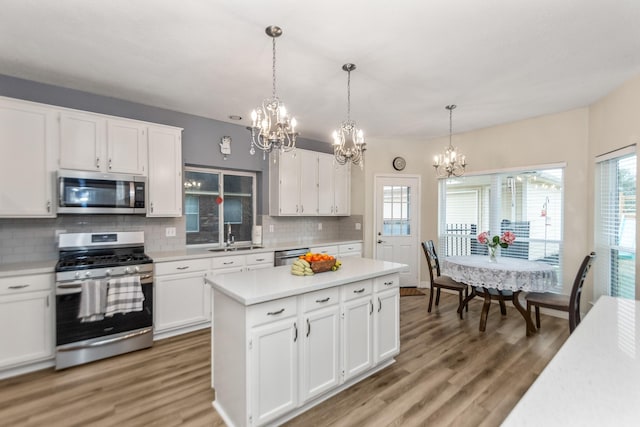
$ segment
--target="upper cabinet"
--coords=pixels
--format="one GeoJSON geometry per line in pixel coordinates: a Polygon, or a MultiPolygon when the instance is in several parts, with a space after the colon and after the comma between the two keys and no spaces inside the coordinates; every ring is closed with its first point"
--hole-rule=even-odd
{"type": "Polygon", "coordinates": [[[8,98],[0,97],[0,201],[0,217],[56,217],[56,172],[60,169],[147,176],[147,216],[168,217],[178,217],[182,215],[182,169],[181,128],[159,125],[151,123],[8,98]]]}
{"type": "Polygon", "coordinates": [[[293,152],[285,153],[276,152],[271,153],[270,172],[270,198],[269,211],[271,216],[346,216],[350,214],[350,165],[340,165],[333,161],[333,155],[305,150],[297,149],[293,152]]]}
{"type": "Polygon", "coordinates": [[[148,180],[147,217],[180,217],[182,213],[182,178],[181,133],[182,129],[162,126],[148,126],[148,180]]]}
{"type": "Polygon", "coordinates": [[[318,153],[319,161],[319,167],[318,171],[319,175],[318,182],[319,194],[319,215],[326,216],[346,216],[350,215],[350,163],[341,165],[334,161],[334,156],[330,154],[318,153]]]}
{"type": "Polygon", "coordinates": [[[318,216],[318,153],[304,150],[297,149],[292,152],[285,153],[277,152],[271,153],[270,174],[270,216],[318,216]]]}
{"type": "Polygon", "coordinates": [[[111,118],[96,114],[68,111],[61,111],[60,116],[60,168],[64,169],[81,170],[140,175],[147,175],[147,152],[146,123],[130,120],[111,118]]]}
{"type": "Polygon", "coordinates": [[[0,97],[0,168],[0,217],[55,217],[54,200],[55,191],[54,187],[57,156],[56,123],[54,111],[39,104],[0,97]]]}

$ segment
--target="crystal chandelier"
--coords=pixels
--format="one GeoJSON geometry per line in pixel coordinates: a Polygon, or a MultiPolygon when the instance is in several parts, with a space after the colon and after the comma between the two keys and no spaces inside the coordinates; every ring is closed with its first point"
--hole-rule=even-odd
{"type": "Polygon", "coordinates": [[[334,147],[334,155],[336,160],[339,164],[343,165],[350,161],[355,165],[363,166],[364,161],[363,156],[366,146],[364,139],[363,131],[357,128],[355,121],[351,120],[350,115],[350,72],[356,69],[356,64],[346,63],[341,68],[348,73],[347,92],[347,120],[342,122],[338,130],[333,131],[334,147]]]}
{"type": "Polygon", "coordinates": [[[452,112],[456,107],[456,105],[448,105],[445,107],[449,112],[450,123],[449,132],[449,146],[445,148],[444,154],[441,154],[434,156],[434,163],[433,165],[436,171],[436,175],[440,178],[448,178],[452,176],[458,177],[464,174],[466,165],[466,161],[465,156],[460,154],[457,148],[453,147],[451,142],[452,136],[452,112]]]}
{"type": "Polygon", "coordinates": [[[263,100],[262,105],[252,111],[251,115],[252,120],[251,132],[252,136],[250,152],[254,156],[256,147],[264,152],[263,157],[266,157],[266,153],[278,149],[284,152],[294,150],[297,135],[295,131],[296,122],[295,118],[289,116],[284,105],[276,95],[276,38],[282,35],[282,28],[275,26],[268,26],[265,31],[272,39],[273,62],[272,68],[273,82],[271,98],[263,100]]]}

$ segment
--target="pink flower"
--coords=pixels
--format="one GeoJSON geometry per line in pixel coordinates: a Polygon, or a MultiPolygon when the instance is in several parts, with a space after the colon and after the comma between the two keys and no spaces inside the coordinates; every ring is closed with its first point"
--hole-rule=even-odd
{"type": "Polygon", "coordinates": [[[516,237],[514,233],[510,231],[505,231],[500,238],[500,243],[503,243],[507,245],[511,245],[516,239],[516,237]]]}
{"type": "Polygon", "coordinates": [[[482,244],[486,244],[489,243],[489,236],[488,232],[484,231],[486,232],[481,232],[477,237],[478,242],[482,244]]]}

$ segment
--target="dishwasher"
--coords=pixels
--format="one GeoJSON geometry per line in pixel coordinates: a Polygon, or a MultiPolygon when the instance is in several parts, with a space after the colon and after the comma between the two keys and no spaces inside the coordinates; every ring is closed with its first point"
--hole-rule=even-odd
{"type": "Polygon", "coordinates": [[[290,265],[294,263],[299,256],[304,255],[309,252],[309,248],[297,248],[299,249],[294,249],[279,251],[274,251],[274,266],[290,265]]]}

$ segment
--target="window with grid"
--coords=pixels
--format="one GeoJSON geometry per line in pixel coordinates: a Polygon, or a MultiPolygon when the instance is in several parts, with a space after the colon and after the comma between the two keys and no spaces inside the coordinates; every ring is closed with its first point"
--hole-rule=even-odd
{"type": "Polygon", "coordinates": [[[562,261],[563,211],[563,167],[551,167],[532,170],[513,171],[467,176],[440,180],[439,251],[446,256],[463,255],[488,255],[487,247],[477,242],[477,235],[486,230],[490,236],[499,235],[506,231],[512,231],[516,236],[515,242],[507,248],[499,248],[499,256],[512,257],[545,262],[558,267],[558,277],[562,277],[561,272],[562,261]]]}
{"type": "Polygon", "coordinates": [[[254,173],[233,171],[227,171],[193,167],[186,167],[184,184],[185,204],[186,235],[187,245],[198,245],[221,244],[225,242],[230,230],[236,243],[250,243],[252,228],[255,223],[255,193],[256,177],[254,173]]]}
{"type": "Polygon", "coordinates": [[[411,234],[410,225],[410,205],[411,201],[410,192],[411,187],[405,186],[383,186],[383,236],[407,236],[411,234]]]}
{"type": "Polygon", "coordinates": [[[596,171],[596,181],[595,246],[596,258],[594,269],[595,282],[595,299],[602,295],[607,295],[635,299],[636,213],[636,168],[637,162],[636,147],[632,146],[597,158],[596,171]]]}

